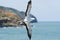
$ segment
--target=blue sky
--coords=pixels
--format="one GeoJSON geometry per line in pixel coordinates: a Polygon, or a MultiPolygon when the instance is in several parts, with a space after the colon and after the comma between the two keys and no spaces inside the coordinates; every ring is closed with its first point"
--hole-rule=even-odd
{"type": "MultiPolygon", "coordinates": [[[[31,13],[32,15],[33,13],[34,17],[35,15],[38,20],[39,21],[60,21],[60,0],[32,0],[32,7],[31,13]]],[[[0,5],[2,6],[11,7],[21,11],[25,11],[27,3],[29,0],[0,0],[0,5]]]]}

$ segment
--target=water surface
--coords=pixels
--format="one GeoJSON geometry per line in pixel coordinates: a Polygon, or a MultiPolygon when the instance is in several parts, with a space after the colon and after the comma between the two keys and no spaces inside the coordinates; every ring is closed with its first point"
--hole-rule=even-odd
{"type": "MultiPolygon", "coordinates": [[[[33,25],[32,30],[32,40],[60,40],[60,22],[40,22],[32,24],[33,25]]],[[[0,40],[28,40],[27,32],[26,31],[25,27],[16,28],[12,27],[14,28],[0,28],[0,40]]]]}

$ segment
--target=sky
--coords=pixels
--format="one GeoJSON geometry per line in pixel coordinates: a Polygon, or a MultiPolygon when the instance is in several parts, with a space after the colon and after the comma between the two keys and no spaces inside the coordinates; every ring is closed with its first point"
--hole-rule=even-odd
{"type": "MultiPolygon", "coordinates": [[[[60,21],[60,0],[32,0],[32,5],[31,14],[32,14],[36,17],[38,21],[60,21]]],[[[27,5],[27,4],[29,0],[0,0],[0,6],[4,6],[14,8],[20,11],[24,11],[25,12],[27,5]]]]}

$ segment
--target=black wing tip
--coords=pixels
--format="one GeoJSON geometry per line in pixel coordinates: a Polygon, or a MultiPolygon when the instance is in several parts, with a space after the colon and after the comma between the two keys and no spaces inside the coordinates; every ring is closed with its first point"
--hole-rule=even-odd
{"type": "Polygon", "coordinates": [[[32,1],[31,0],[27,3],[30,4],[31,4],[32,1]]]}
{"type": "Polygon", "coordinates": [[[31,40],[31,35],[29,34],[28,36],[30,40],[31,40]]]}

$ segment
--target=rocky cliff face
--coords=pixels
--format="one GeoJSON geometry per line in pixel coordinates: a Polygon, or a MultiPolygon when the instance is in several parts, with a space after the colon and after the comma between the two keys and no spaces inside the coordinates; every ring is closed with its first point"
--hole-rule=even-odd
{"type": "MultiPolygon", "coordinates": [[[[0,10],[4,10],[12,12],[16,14],[23,19],[25,18],[25,12],[16,10],[17,9],[6,7],[0,6],[0,10]]],[[[33,23],[37,22],[37,21],[36,17],[31,14],[29,15],[31,19],[32,18],[35,19],[30,22],[33,23]]]]}
{"type": "Polygon", "coordinates": [[[37,19],[34,15],[30,14],[30,17],[35,19],[30,22],[32,23],[36,23],[37,21],[37,19]]]}

